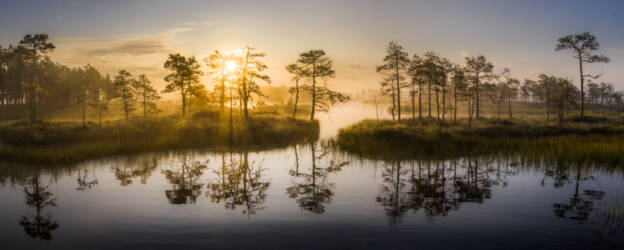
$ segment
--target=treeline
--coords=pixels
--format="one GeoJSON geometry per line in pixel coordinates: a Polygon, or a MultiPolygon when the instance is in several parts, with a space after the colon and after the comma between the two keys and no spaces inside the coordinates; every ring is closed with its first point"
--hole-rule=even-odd
{"type": "MultiPolygon", "coordinates": [[[[162,91],[156,90],[144,73],[135,77],[129,72],[122,69],[112,78],[89,65],[83,67],[71,68],[52,61],[47,55],[56,48],[50,41],[47,34],[25,35],[17,46],[0,47],[0,106],[5,113],[11,111],[14,115],[3,119],[14,119],[23,118],[26,113],[30,121],[34,122],[41,119],[41,113],[49,114],[73,108],[81,111],[83,124],[86,124],[88,106],[96,109],[100,124],[112,100],[118,101],[126,120],[130,119],[132,113],[137,111],[144,116],[160,112],[155,102],[161,98],[160,93],[179,93],[181,105],[181,113],[184,118],[191,104],[210,109],[218,107],[220,111],[220,117],[227,113],[225,106],[229,107],[230,122],[236,109],[246,122],[249,117],[249,108],[263,96],[259,82],[270,83],[270,77],[264,73],[268,66],[261,60],[267,55],[251,47],[226,53],[216,51],[204,60],[208,68],[208,72],[202,72],[200,62],[193,56],[186,56],[179,54],[170,54],[163,66],[169,73],[164,79],[168,84],[162,91]],[[204,84],[200,82],[200,76],[205,74],[211,76],[211,82],[204,84]],[[214,85],[211,92],[207,87],[208,83],[214,85]]],[[[328,81],[335,76],[332,60],[321,50],[310,50],[300,54],[297,61],[287,66],[287,70],[291,73],[296,84],[290,91],[294,96],[293,117],[296,115],[300,97],[305,94],[309,95],[312,105],[310,119],[314,120],[315,112],[326,112],[334,103],[348,100],[347,95],[326,88],[328,81]]]]}
{"type": "Polygon", "coordinates": [[[407,91],[409,95],[408,106],[412,119],[434,118],[441,122],[447,120],[456,123],[458,111],[468,113],[469,126],[473,119],[481,118],[484,104],[496,111],[499,119],[503,114],[511,120],[513,116],[512,103],[526,102],[543,104],[548,122],[552,113],[557,115],[559,123],[563,123],[564,115],[572,110],[580,108],[582,118],[584,113],[584,104],[589,103],[621,109],[624,104],[621,93],[615,92],[613,86],[604,82],[599,84],[589,81],[587,95],[584,84],[586,78],[597,79],[600,75],[583,74],[582,63],[609,62],[610,58],[592,53],[600,48],[595,37],[587,33],[561,37],[555,50],[572,49],[580,65],[581,88],[576,87],[570,79],[543,74],[538,76],[536,80],[527,79],[523,82],[511,76],[510,70],[505,68],[496,74],[493,64],[483,55],[465,57],[464,65],[454,63],[432,51],[428,51],[421,55],[414,54],[410,59],[408,52],[401,46],[394,42],[390,42],[383,60],[383,64],[377,67],[377,71],[385,76],[380,84],[382,94],[391,97],[392,105],[389,111],[392,115],[392,119],[401,121],[405,104],[402,99],[407,91]]]}
{"type": "Polygon", "coordinates": [[[17,46],[10,45],[6,48],[0,47],[0,103],[3,113],[15,113],[10,117],[2,118],[22,118],[25,113],[31,122],[39,120],[42,113],[62,112],[66,110],[78,108],[81,112],[83,125],[86,124],[87,107],[91,107],[97,110],[100,124],[111,100],[116,99],[122,100],[127,119],[127,113],[133,111],[136,103],[141,105],[144,115],[158,111],[153,102],[160,97],[144,74],[135,79],[126,70],[120,70],[119,75],[111,79],[108,75],[104,75],[90,65],[72,68],[52,61],[47,55],[56,48],[50,41],[47,34],[38,34],[34,35],[25,35],[17,46]]]}

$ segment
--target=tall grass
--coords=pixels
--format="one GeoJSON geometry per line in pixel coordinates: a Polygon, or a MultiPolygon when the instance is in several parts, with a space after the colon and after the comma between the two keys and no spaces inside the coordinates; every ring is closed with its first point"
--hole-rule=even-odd
{"type": "Polygon", "coordinates": [[[526,122],[502,122],[494,120],[482,120],[469,129],[464,125],[455,126],[446,124],[440,125],[436,122],[420,122],[416,123],[404,122],[364,120],[349,127],[340,130],[335,142],[340,149],[367,157],[385,159],[444,158],[471,155],[498,154],[521,154],[525,156],[551,160],[574,162],[598,162],[609,165],[620,165],[624,163],[624,127],[607,123],[570,123],[561,127],[552,125],[540,124],[533,124],[526,122]]]}
{"type": "Polygon", "coordinates": [[[246,147],[251,148],[284,146],[318,138],[319,126],[318,122],[270,116],[252,116],[248,122],[244,122],[235,116],[231,130],[227,119],[220,119],[218,114],[206,113],[196,113],[192,118],[184,119],[174,116],[108,122],[101,126],[90,124],[85,127],[75,122],[51,122],[32,124],[25,122],[7,122],[0,124],[0,158],[5,161],[29,163],[68,163],[86,159],[113,155],[197,147],[246,147]]]}

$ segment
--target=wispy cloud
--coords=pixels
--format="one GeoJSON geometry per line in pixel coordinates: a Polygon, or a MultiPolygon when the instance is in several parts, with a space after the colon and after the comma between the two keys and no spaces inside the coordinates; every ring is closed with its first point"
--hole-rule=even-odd
{"type": "Polygon", "coordinates": [[[359,70],[363,70],[367,68],[363,65],[357,62],[353,62],[355,63],[348,64],[347,67],[351,69],[359,70]]]}
{"type": "Polygon", "coordinates": [[[106,37],[67,37],[54,39],[57,45],[57,49],[53,55],[54,59],[64,64],[75,67],[82,66],[89,64],[99,69],[101,72],[113,75],[120,69],[125,69],[134,74],[147,74],[157,86],[164,86],[162,79],[166,73],[162,66],[168,54],[174,51],[184,51],[180,46],[181,42],[177,37],[183,33],[190,32],[198,28],[198,25],[186,25],[169,29],[153,34],[123,34],[106,37]]]}

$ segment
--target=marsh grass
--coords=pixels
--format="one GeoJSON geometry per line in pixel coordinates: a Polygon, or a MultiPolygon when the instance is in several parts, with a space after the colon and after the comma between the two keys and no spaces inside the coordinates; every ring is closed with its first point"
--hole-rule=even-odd
{"type": "Polygon", "coordinates": [[[160,117],[144,119],[108,121],[101,126],[91,123],[84,127],[78,122],[49,122],[33,124],[19,121],[0,124],[0,158],[5,161],[36,164],[60,164],[76,162],[81,160],[116,155],[123,155],[147,152],[187,148],[224,147],[267,148],[284,146],[318,138],[319,126],[318,122],[271,116],[252,116],[248,122],[244,122],[239,118],[234,119],[231,132],[228,119],[220,119],[218,114],[209,113],[197,113],[189,119],[184,119],[174,116],[160,117]]]}
{"type": "Polygon", "coordinates": [[[582,123],[568,122],[563,126],[534,123],[523,121],[511,122],[488,119],[478,121],[469,129],[463,120],[458,125],[440,124],[436,121],[404,122],[365,120],[346,128],[340,130],[335,141],[336,146],[340,149],[366,157],[382,159],[446,158],[459,157],[467,155],[504,154],[520,154],[530,158],[580,163],[587,162],[595,162],[608,165],[621,165],[624,161],[624,126],[617,125],[612,121],[607,121],[590,123],[586,122],[582,123]]]}

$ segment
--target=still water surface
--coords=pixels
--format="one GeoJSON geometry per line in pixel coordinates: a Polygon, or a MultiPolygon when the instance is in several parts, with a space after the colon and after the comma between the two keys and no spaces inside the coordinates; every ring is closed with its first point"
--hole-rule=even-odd
{"type": "MultiPolygon", "coordinates": [[[[623,247],[624,176],[621,171],[587,166],[527,163],[512,157],[467,157],[438,161],[372,161],[335,151],[320,142],[261,152],[223,152],[189,151],[146,154],[89,161],[67,169],[24,169],[8,166],[0,168],[0,249],[266,249],[472,249],[495,248],[522,249],[619,249],[623,247]]],[[[338,107],[330,116],[321,117],[321,136],[325,138],[335,135],[337,129],[365,117],[375,118],[374,106],[358,105],[338,107]]]]}

